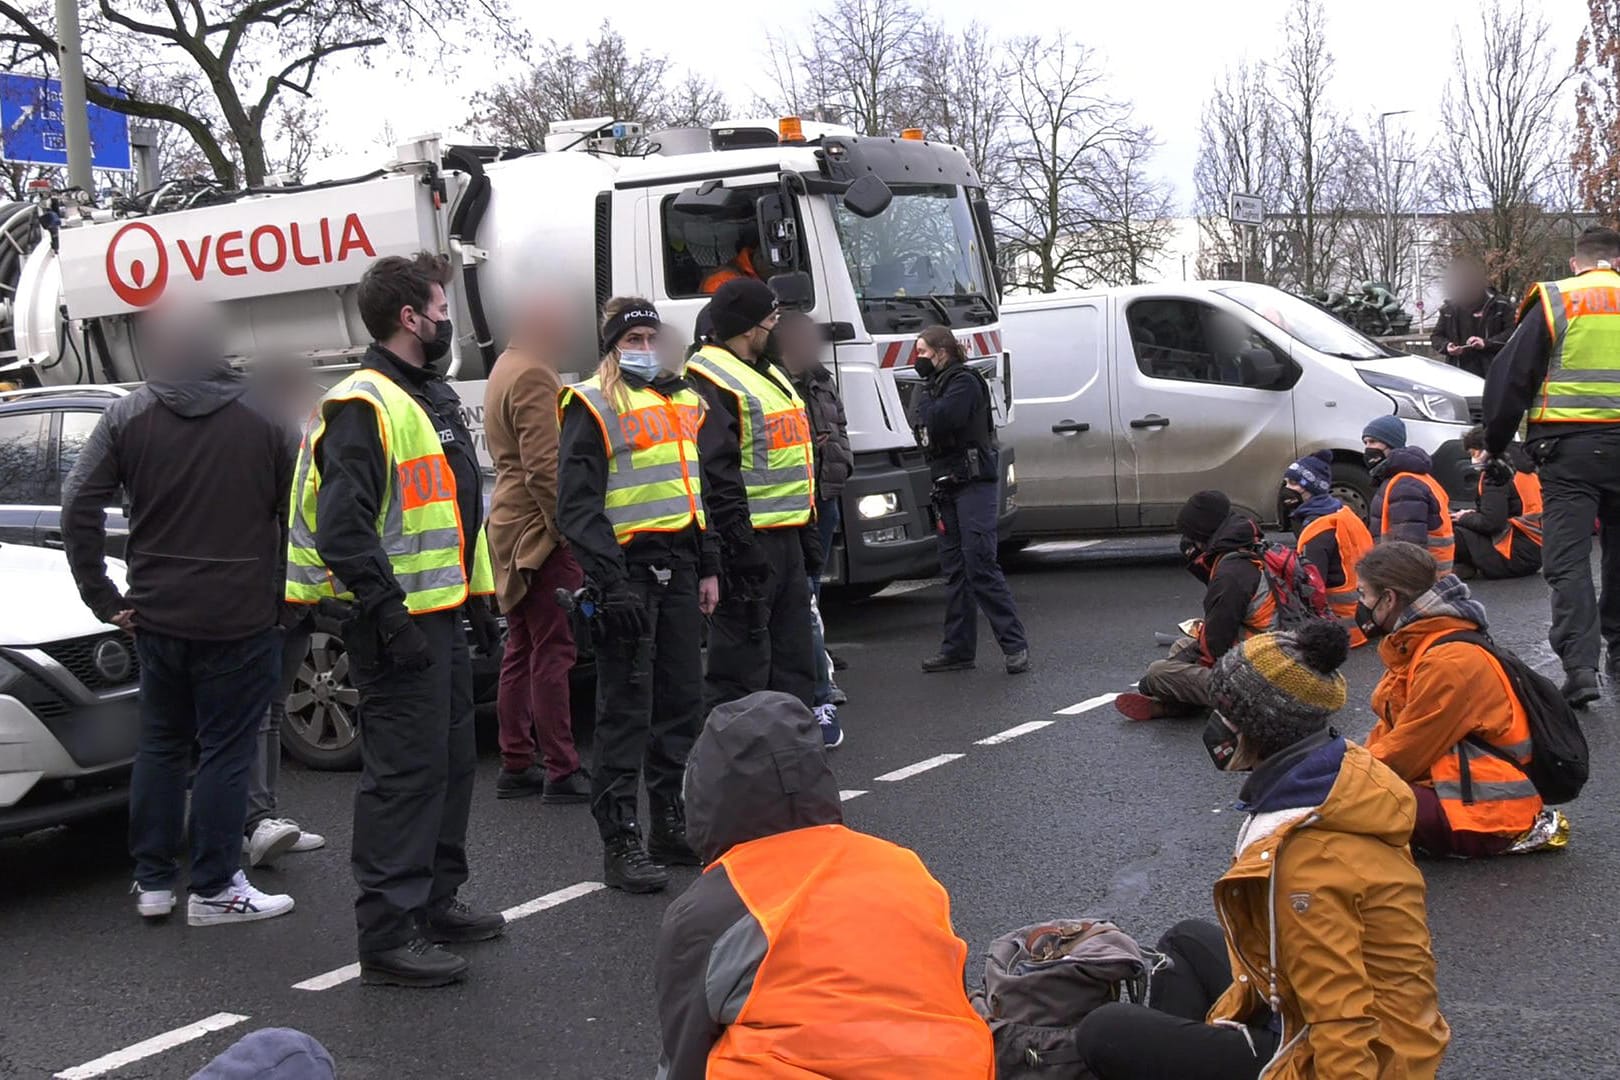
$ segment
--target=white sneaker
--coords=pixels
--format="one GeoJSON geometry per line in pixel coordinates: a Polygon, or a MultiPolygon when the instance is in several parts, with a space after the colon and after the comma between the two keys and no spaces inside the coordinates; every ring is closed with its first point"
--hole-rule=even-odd
{"type": "Polygon", "coordinates": [[[244,850],[248,857],[250,866],[256,867],[266,864],[281,854],[293,849],[300,837],[300,830],[295,824],[281,819],[263,819],[256,825],[251,835],[246,838],[244,850]]]}
{"type": "Polygon", "coordinates": [[[228,887],[210,898],[191,894],[188,905],[188,926],[200,926],[255,921],[272,918],[291,912],[295,905],[292,897],[284,894],[266,894],[251,885],[242,871],[238,871],[228,887]]]}
{"type": "Polygon", "coordinates": [[[287,824],[298,830],[298,838],[288,850],[293,853],[302,853],[317,850],[324,847],[327,841],[323,835],[304,830],[293,819],[281,819],[287,824]]]}
{"type": "Polygon", "coordinates": [[[175,894],[171,889],[148,890],[142,888],[138,882],[132,884],[130,892],[136,895],[137,910],[143,918],[152,919],[164,918],[171,914],[176,902],[175,894]]]}

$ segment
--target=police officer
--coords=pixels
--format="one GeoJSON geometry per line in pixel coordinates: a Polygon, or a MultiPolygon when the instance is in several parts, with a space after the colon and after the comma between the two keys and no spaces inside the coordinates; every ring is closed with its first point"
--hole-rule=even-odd
{"type": "Polygon", "coordinates": [[[604,845],[604,882],[633,894],[662,890],[669,882],[665,865],[698,865],[686,841],[681,787],[687,756],[703,719],[702,620],[718,603],[718,550],[708,539],[698,444],[704,404],[681,374],[681,355],[671,342],[660,342],[661,320],[651,302],[638,298],[614,298],[605,305],[601,331],[603,358],[594,378],[562,390],[558,522],[596,595],[597,720],[591,768],[591,805],[604,845]],[[646,848],[636,820],[638,777],[644,770],[652,820],[646,848]]]}
{"type": "Polygon", "coordinates": [[[709,708],[769,688],[794,695],[808,707],[813,703],[815,677],[808,579],[821,573],[824,559],[814,520],[813,442],[806,410],[788,375],[768,358],[772,332],[778,317],[776,297],[767,285],[748,277],[723,283],[710,302],[702,345],[689,359],[688,372],[709,410],[699,436],[705,495],[723,556],[727,584],[710,629],[706,700],[709,708]]]}
{"type": "Polygon", "coordinates": [[[914,420],[926,433],[926,451],[934,479],[934,501],[942,526],[939,542],[941,570],[947,575],[948,594],[943,644],[940,653],[923,661],[923,671],[931,673],[969,669],[975,666],[978,611],[984,611],[1001,647],[1008,674],[1022,674],[1029,670],[1027,638],[997,557],[998,454],[989,386],[984,378],[967,365],[962,346],[946,327],[936,326],[925,330],[917,341],[914,368],[928,383],[916,400],[914,420]]]}
{"type": "Polygon", "coordinates": [[[438,368],[453,338],[444,285],[449,279],[445,259],[423,252],[413,258],[387,257],[375,262],[358,285],[358,310],[373,339],[359,370],[340,381],[325,396],[302,445],[294,479],[286,599],[307,604],[338,596],[350,603],[343,635],[360,700],[362,769],[355,805],[351,866],[361,892],[355,904],[363,983],[437,987],[464,978],[468,962],[440,945],[490,939],[505,931],[502,915],[476,913],[456,896],[468,876],[465,841],[476,761],[471,673],[462,616],[493,619],[479,597],[493,592],[493,576],[483,530],[479,471],[472,441],[460,417],[459,398],[443,381],[438,368]]]}
{"type": "Polygon", "coordinates": [[[1593,226],[1579,236],[1570,264],[1573,277],[1531,285],[1520,307],[1518,327],[1489,370],[1484,399],[1486,448],[1493,458],[1503,457],[1528,411],[1526,447],[1538,467],[1544,500],[1543,572],[1552,590],[1550,642],[1567,672],[1563,692],[1572,705],[1584,708],[1600,696],[1596,672],[1602,640],[1608,643],[1606,670],[1611,678],[1620,677],[1620,318],[1620,275],[1613,269],[1620,260],[1620,232],[1593,226]],[[1602,523],[1602,603],[1595,597],[1589,566],[1593,520],[1602,523]]]}

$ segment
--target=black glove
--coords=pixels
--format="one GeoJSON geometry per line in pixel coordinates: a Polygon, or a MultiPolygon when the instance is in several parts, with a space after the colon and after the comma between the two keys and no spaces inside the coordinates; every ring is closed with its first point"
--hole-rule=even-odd
{"type": "Polygon", "coordinates": [[[801,545],[803,552],[807,575],[813,579],[819,579],[825,569],[826,555],[819,528],[813,523],[804,527],[800,531],[801,545]]]}
{"type": "Polygon", "coordinates": [[[770,576],[770,564],[761,545],[756,542],[731,548],[727,553],[726,570],[728,577],[739,582],[756,585],[764,583],[770,576]]]}
{"type": "Polygon", "coordinates": [[[431,666],[433,659],[430,645],[424,634],[406,609],[401,605],[384,612],[379,620],[378,629],[384,656],[393,668],[409,672],[421,671],[431,666]]]}
{"type": "Polygon", "coordinates": [[[1484,475],[1488,483],[1497,486],[1506,486],[1514,482],[1515,469],[1511,462],[1504,456],[1494,456],[1488,459],[1484,467],[1484,475]]]}
{"type": "Polygon", "coordinates": [[[626,583],[621,582],[610,589],[603,595],[597,606],[597,623],[602,634],[607,638],[622,641],[633,641],[648,635],[651,629],[645,605],[641,596],[626,583]]]}
{"type": "Polygon", "coordinates": [[[488,597],[477,596],[469,598],[464,609],[473,642],[486,657],[498,655],[504,643],[504,636],[495,610],[488,597]]]}

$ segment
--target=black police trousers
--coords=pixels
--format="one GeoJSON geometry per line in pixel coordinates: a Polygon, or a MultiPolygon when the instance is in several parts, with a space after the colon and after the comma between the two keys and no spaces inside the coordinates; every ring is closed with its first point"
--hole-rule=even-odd
{"type": "Polygon", "coordinates": [[[344,626],[352,678],[358,690],[362,768],[355,804],[351,865],[360,893],[355,905],[360,954],[365,956],[395,948],[413,939],[426,913],[449,903],[468,876],[465,844],[476,765],[472,676],[460,609],[414,616],[430,645],[433,661],[424,671],[394,669],[381,650],[376,628],[359,618],[344,626]]]}
{"type": "Polygon", "coordinates": [[[706,682],[708,710],[762,690],[775,690],[797,697],[809,708],[814,704],[815,668],[811,603],[800,528],[756,530],[754,542],[760,545],[769,563],[769,573],[758,598],[745,598],[726,588],[711,622],[706,682]]]}
{"type": "Polygon", "coordinates": [[[1598,668],[1603,640],[1614,650],[1620,643],[1620,428],[1609,427],[1532,442],[1543,492],[1543,573],[1551,589],[1551,623],[1549,641],[1567,671],[1598,668]],[[1602,529],[1601,602],[1594,590],[1590,561],[1594,520],[1602,529]]]}
{"type": "Polygon", "coordinates": [[[985,613],[1003,654],[1010,655],[1027,649],[1027,639],[1013,596],[998,561],[998,527],[997,516],[999,485],[996,481],[974,481],[938,496],[935,504],[944,527],[939,537],[940,566],[947,580],[947,598],[942,653],[954,659],[971,660],[976,656],[979,612],[985,613]]]}
{"type": "Polygon", "coordinates": [[[653,815],[663,806],[681,806],[681,788],[686,761],[703,719],[702,650],[702,618],[698,602],[698,571],[690,566],[669,565],[669,583],[660,585],[652,567],[631,563],[628,584],[641,596],[648,616],[649,634],[636,639],[600,638],[596,644],[597,698],[596,725],[591,756],[591,808],[604,842],[621,833],[636,832],[638,778],[644,775],[653,815]]]}

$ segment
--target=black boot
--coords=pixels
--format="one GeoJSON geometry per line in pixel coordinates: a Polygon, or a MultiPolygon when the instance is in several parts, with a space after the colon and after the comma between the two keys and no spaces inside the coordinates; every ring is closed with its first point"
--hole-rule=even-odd
{"type": "Polygon", "coordinates": [[[681,808],[675,804],[652,808],[652,825],[647,846],[647,853],[652,860],[664,866],[701,866],[701,860],[688,844],[684,815],[681,808]]]}
{"type": "Polygon", "coordinates": [[[428,914],[423,928],[425,936],[431,941],[441,944],[479,942],[501,936],[506,930],[506,919],[500,912],[478,913],[460,899],[452,899],[449,904],[428,914]]]}
{"type": "Polygon", "coordinates": [[[405,945],[378,953],[360,956],[361,982],[366,985],[389,985],[422,988],[443,986],[462,980],[470,966],[467,960],[444,949],[423,937],[419,937],[405,945]]]}
{"type": "Polygon", "coordinates": [[[1576,709],[1585,709],[1601,696],[1596,670],[1589,668],[1577,668],[1568,671],[1566,680],[1562,689],[1563,695],[1571,706],[1576,709]]]}
{"type": "Polygon", "coordinates": [[[532,765],[521,771],[502,770],[497,781],[496,794],[499,799],[509,799],[540,795],[545,791],[547,784],[545,771],[540,766],[532,765]]]}
{"type": "Polygon", "coordinates": [[[632,825],[606,841],[604,859],[604,881],[607,886],[631,893],[649,893],[663,890],[669,883],[668,872],[653,862],[642,848],[637,829],[632,825]]]}

